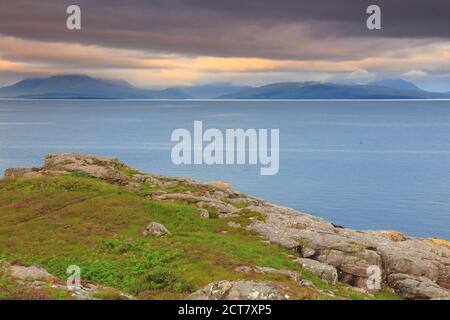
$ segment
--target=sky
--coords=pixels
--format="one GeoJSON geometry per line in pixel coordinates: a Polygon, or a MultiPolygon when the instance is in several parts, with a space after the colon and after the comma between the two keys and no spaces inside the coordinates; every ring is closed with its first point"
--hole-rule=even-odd
{"type": "Polygon", "coordinates": [[[290,81],[322,81],[350,83],[363,83],[386,78],[402,78],[413,82],[425,90],[436,91],[450,91],[450,1],[444,0],[177,0],[38,0],[0,0],[0,86],[8,85],[25,78],[64,74],[85,74],[96,77],[124,79],[139,87],[152,88],[224,82],[240,85],[263,85],[268,83],[290,81]],[[368,30],[366,26],[367,7],[372,4],[380,5],[382,15],[382,30],[368,30]],[[81,30],[68,30],[66,26],[66,7],[75,3],[81,7],[81,30]]]}

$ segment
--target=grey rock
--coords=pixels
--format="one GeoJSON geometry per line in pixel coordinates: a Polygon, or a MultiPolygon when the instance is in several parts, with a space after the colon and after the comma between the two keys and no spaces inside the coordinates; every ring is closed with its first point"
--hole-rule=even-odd
{"type": "Polygon", "coordinates": [[[450,259],[447,259],[441,263],[438,268],[438,276],[437,283],[442,287],[448,289],[450,289],[450,259]]]}
{"type": "Polygon", "coordinates": [[[19,280],[28,281],[42,281],[46,282],[56,278],[53,276],[44,269],[38,266],[28,266],[30,267],[22,266],[18,266],[14,265],[10,267],[10,273],[12,277],[19,280]]]}
{"type": "Polygon", "coordinates": [[[313,259],[336,268],[339,280],[346,282],[354,286],[367,289],[367,268],[374,265],[380,267],[382,274],[382,280],[394,273],[408,274],[415,277],[422,276],[435,283],[443,289],[448,288],[450,271],[449,264],[450,251],[448,246],[438,245],[429,240],[409,237],[394,231],[360,231],[344,228],[337,228],[328,222],[291,209],[267,204],[260,206],[255,206],[251,208],[260,212],[266,216],[265,221],[255,221],[247,228],[258,233],[271,242],[286,248],[295,249],[301,256],[313,259]]]}
{"type": "Polygon", "coordinates": [[[143,232],[144,237],[145,236],[150,235],[160,236],[169,235],[171,234],[169,230],[163,225],[159,223],[155,222],[151,222],[146,228],[143,232]]]}
{"type": "Polygon", "coordinates": [[[239,266],[234,269],[234,271],[241,273],[248,274],[253,272],[253,268],[248,266],[239,266]]]}
{"type": "Polygon", "coordinates": [[[288,295],[282,293],[283,289],[274,285],[269,282],[262,282],[242,280],[238,281],[230,281],[224,280],[222,281],[214,282],[199,290],[190,295],[188,299],[195,300],[285,300],[290,299],[288,295]]]}
{"type": "Polygon", "coordinates": [[[77,154],[78,153],[58,153],[52,154],[46,156],[43,169],[44,172],[82,172],[103,180],[113,183],[125,185],[129,183],[132,178],[119,171],[122,169],[130,168],[118,160],[110,158],[104,158],[93,156],[77,154]]]}
{"type": "Polygon", "coordinates": [[[302,286],[313,288],[317,288],[316,287],[313,282],[309,280],[303,279],[304,280],[300,280],[299,283],[302,286]]]}
{"type": "Polygon", "coordinates": [[[425,277],[415,277],[404,274],[392,274],[388,276],[387,280],[390,286],[403,297],[407,299],[450,299],[450,291],[444,289],[429,279],[425,277]]]}
{"type": "Polygon", "coordinates": [[[311,248],[305,247],[301,247],[300,250],[301,256],[304,258],[308,258],[314,256],[316,253],[316,251],[311,248]]]}
{"type": "Polygon", "coordinates": [[[278,269],[267,267],[261,267],[257,266],[255,271],[259,273],[263,273],[278,274],[285,275],[291,278],[293,280],[298,282],[299,276],[298,272],[290,270],[278,269]]]}
{"type": "Polygon", "coordinates": [[[230,221],[226,224],[229,226],[233,228],[241,228],[242,226],[238,223],[232,222],[234,221],[230,221]]]}
{"type": "Polygon", "coordinates": [[[305,270],[307,270],[313,273],[322,279],[333,285],[337,282],[338,278],[337,269],[329,265],[310,259],[302,258],[300,258],[294,261],[298,262],[305,270]]]}
{"type": "Polygon", "coordinates": [[[163,186],[163,182],[156,178],[152,176],[147,176],[145,180],[145,182],[151,185],[158,186],[163,186]]]}
{"type": "Polygon", "coordinates": [[[209,198],[204,198],[203,201],[198,202],[197,205],[201,207],[205,205],[216,210],[219,214],[226,215],[230,215],[238,212],[240,210],[233,206],[225,203],[220,202],[215,199],[209,198]]]}

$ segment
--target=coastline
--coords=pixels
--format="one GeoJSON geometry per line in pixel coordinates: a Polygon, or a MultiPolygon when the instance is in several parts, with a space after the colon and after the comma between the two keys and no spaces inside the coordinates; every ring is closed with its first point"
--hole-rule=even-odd
{"type": "Polygon", "coordinates": [[[414,238],[396,231],[358,231],[334,225],[323,219],[253,197],[234,190],[224,183],[215,183],[205,184],[189,178],[175,177],[166,177],[141,173],[115,159],[101,158],[70,153],[47,155],[44,166],[40,168],[7,169],[4,181],[13,181],[18,178],[35,179],[70,174],[87,175],[109,184],[122,186],[141,192],[144,197],[160,203],[177,203],[194,207],[204,219],[229,219],[228,224],[231,228],[257,234],[270,244],[292,252],[293,258],[302,268],[314,273],[332,285],[338,283],[345,283],[364,292],[370,291],[368,284],[371,276],[367,270],[372,266],[380,269],[382,283],[406,299],[423,299],[450,298],[450,246],[447,240],[414,238]]]}

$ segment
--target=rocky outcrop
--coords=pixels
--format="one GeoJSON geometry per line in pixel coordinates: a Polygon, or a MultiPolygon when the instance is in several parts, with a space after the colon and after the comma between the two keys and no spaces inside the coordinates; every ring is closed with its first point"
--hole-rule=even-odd
{"type": "Polygon", "coordinates": [[[155,222],[151,222],[145,229],[143,232],[144,237],[145,236],[150,235],[158,236],[158,237],[171,234],[169,230],[163,225],[159,223],[155,222]]]}
{"type": "MultiPolygon", "coordinates": [[[[337,279],[358,288],[368,289],[369,279],[373,274],[369,271],[378,268],[380,272],[380,282],[391,287],[407,299],[447,298],[450,291],[450,242],[443,240],[411,237],[396,231],[360,231],[337,226],[325,220],[285,207],[274,205],[268,202],[233,190],[226,184],[217,182],[205,184],[190,178],[178,177],[166,177],[141,173],[115,159],[104,158],[68,153],[48,155],[42,168],[31,168],[7,169],[4,176],[10,179],[43,175],[79,172],[108,182],[125,186],[142,191],[145,195],[153,200],[179,202],[195,206],[203,218],[224,218],[237,217],[245,211],[259,214],[263,218],[251,219],[249,223],[229,221],[228,226],[236,228],[246,228],[251,232],[257,233],[267,241],[295,251],[299,264],[332,283],[337,279]],[[152,186],[146,192],[144,186],[152,186]]],[[[252,286],[247,283],[221,282],[208,287],[213,291],[218,291],[217,295],[208,293],[211,297],[222,296],[226,297],[240,288],[252,286]]],[[[170,234],[164,226],[150,225],[143,234],[157,233],[170,234]]]]}
{"type": "Polygon", "coordinates": [[[195,300],[285,300],[289,299],[289,295],[282,293],[283,289],[268,282],[246,281],[247,280],[233,281],[229,281],[225,280],[212,283],[190,295],[188,299],[195,300]]]}
{"type": "Polygon", "coordinates": [[[164,183],[154,176],[148,175],[135,174],[137,171],[114,158],[107,158],[85,155],[74,153],[59,153],[47,155],[45,158],[43,167],[27,168],[9,168],[5,170],[5,178],[24,178],[36,176],[41,176],[59,174],[80,173],[103,180],[110,183],[133,186],[133,184],[146,182],[146,179],[155,183],[155,185],[163,185],[164,183]]]}
{"type": "Polygon", "coordinates": [[[428,278],[424,277],[415,277],[404,274],[397,274],[390,274],[388,277],[388,282],[393,289],[400,294],[405,298],[410,299],[450,299],[450,293],[442,288],[434,282],[428,278]]]}
{"type": "Polygon", "coordinates": [[[120,171],[128,167],[119,161],[113,159],[90,156],[83,156],[70,153],[63,153],[61,154],[56,154],[48,155],[45,159],[43,170],[45,172],[82,172],[103,180],[123,184],[128,183],[130,179],[125,174],[120,171]]]}
{"type": "Polygon", "coordinates": [[[368,268],[373,265],[381,269],[381,281],[386,281],[391,274],[404,274],[409,276],[408,281],[387,281],[392,287],[407,298],[424,298],[423,294],[419,293],[417,286],[423,291],[427,286],[431,289],[437,287],[444,292],[449,292],[450,250],[446,247],[428,239],[408,237],[400,233],[389,231],[358,231],[345,228],[336,227],[324,220],[283,207],[267,204],[263,206],[251,208],[267,216],[264,221],[255,221],[248,229],[258,232],[270,241],[284,247],[296,250],[302,257],[312,259],[333,267],[337,269],[339,280],[346,282],[354,286],[367,289],[367,281],[369,277],[368,268]],[[405,289],[408,285],[413,286],[407,294],[405,289]],[[421,284],[420,286],[413,285],[413,280],[421,284]]]}

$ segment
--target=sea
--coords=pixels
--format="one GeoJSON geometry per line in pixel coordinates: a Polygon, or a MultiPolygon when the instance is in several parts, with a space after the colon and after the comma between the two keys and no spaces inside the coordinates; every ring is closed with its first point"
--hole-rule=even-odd
{"type": "Polygon", "coordinates": [[[0,100],[0,172],[9,167],[28,167],[41,165],[46,154],[58,152],[76,152],[117,158],[142,171],[173,176],[188,176],[204,181],[225,181],[237,190],[326,219],[338,225],[359,229],[399,230],[413,236],[450,239],[450,101],[440,100],[315,101],[177,100],[0,100]],[[260,165],[175,165],[170,156],[175,143],[170,140],[173,130],[183,128],[193,131],[194,121],[202,121],[204,128],[231,129],[279,129],[280,143],[279,171],[276,175],[266,176],[260,174],[260,165]]]}

